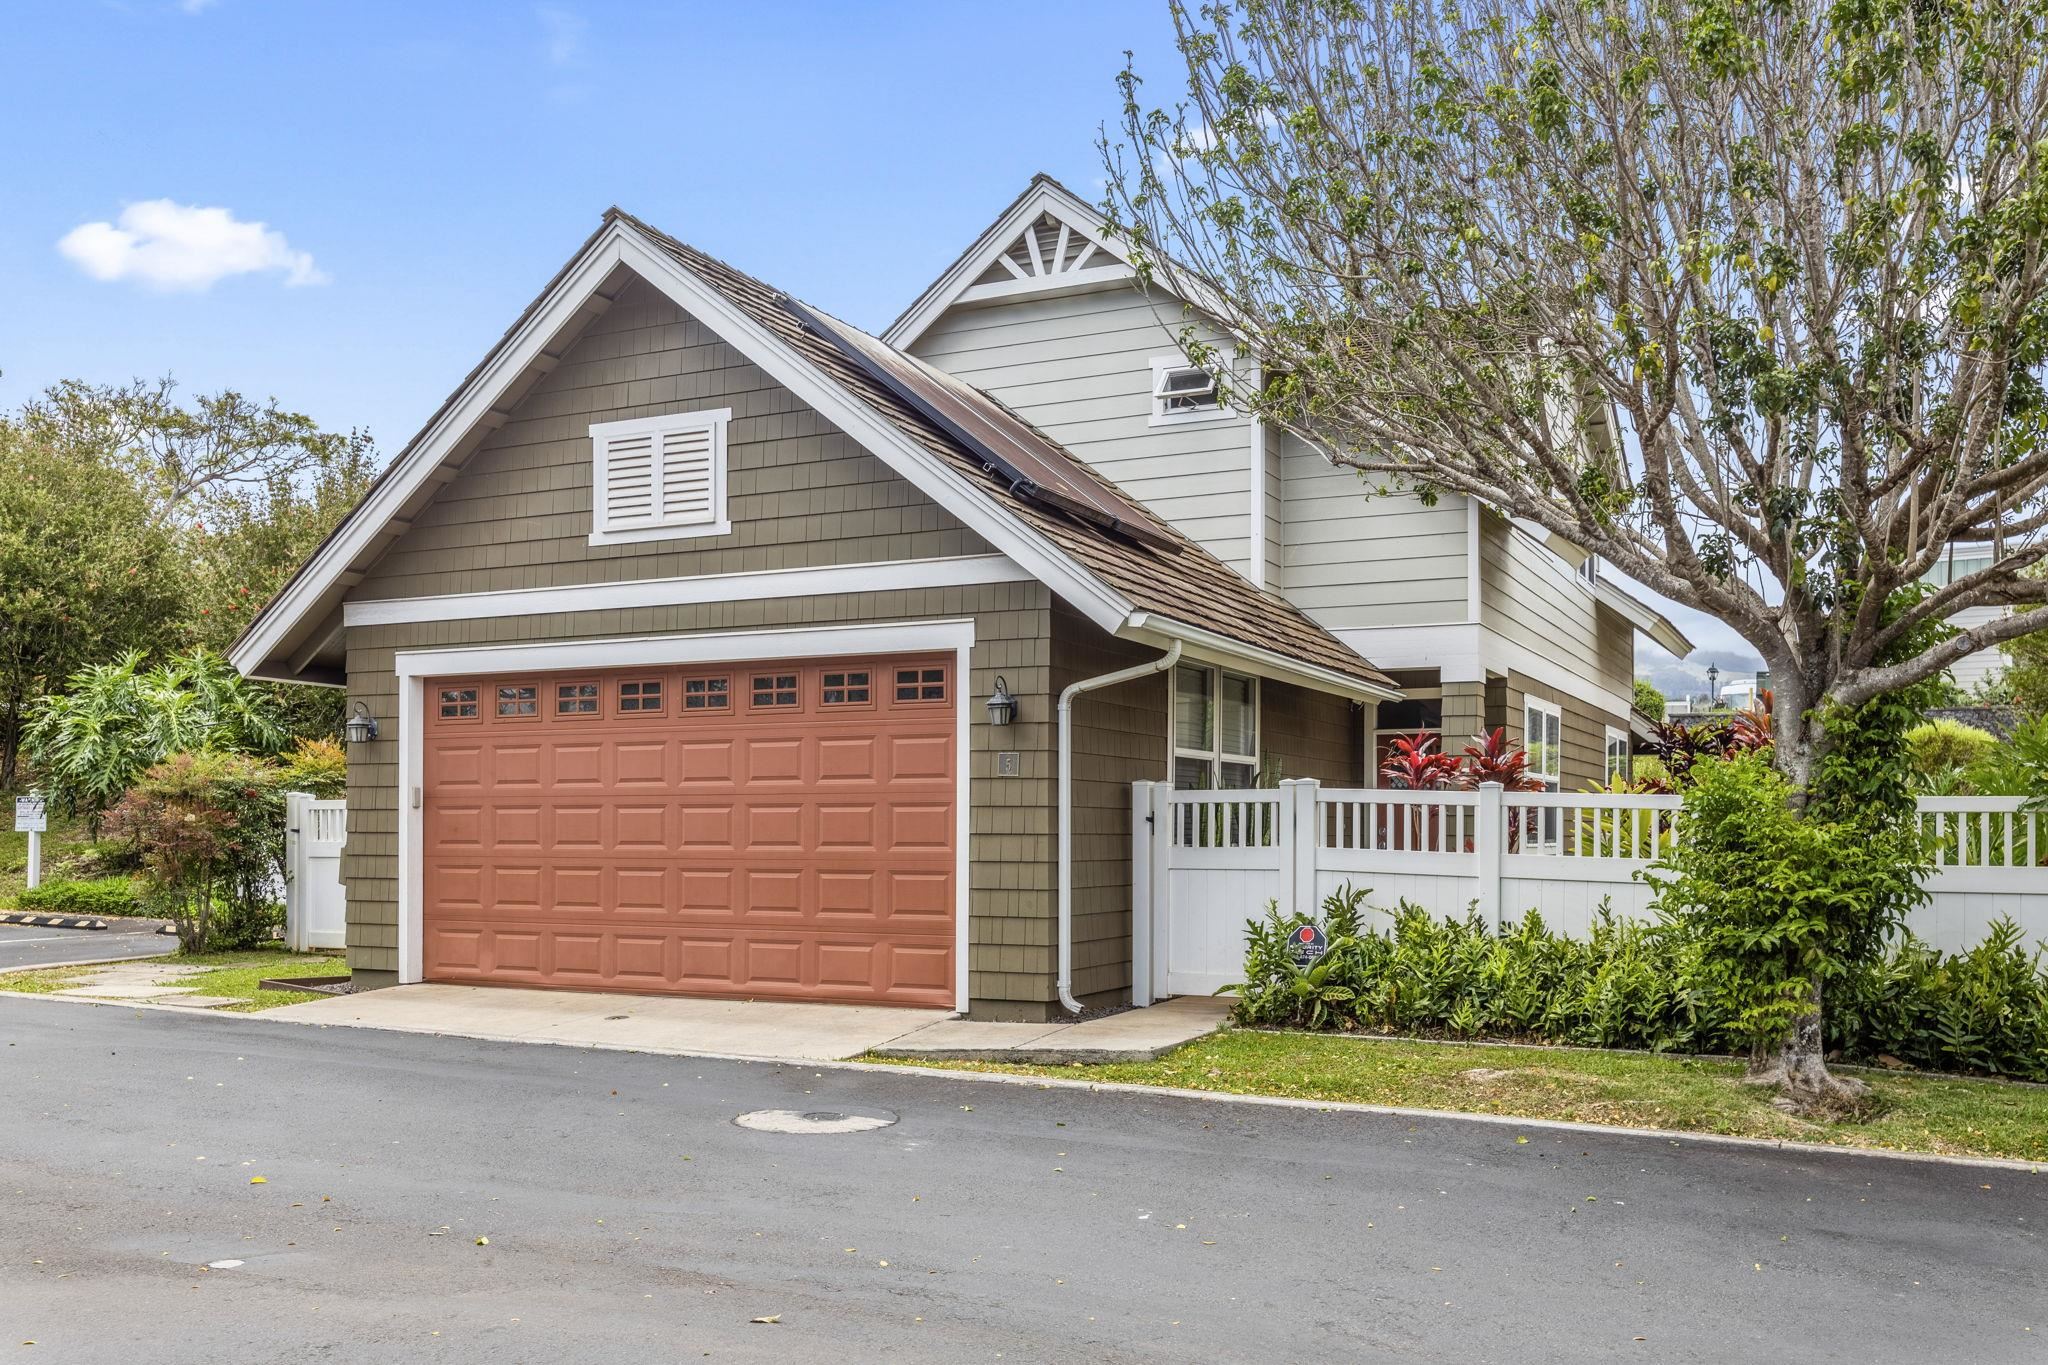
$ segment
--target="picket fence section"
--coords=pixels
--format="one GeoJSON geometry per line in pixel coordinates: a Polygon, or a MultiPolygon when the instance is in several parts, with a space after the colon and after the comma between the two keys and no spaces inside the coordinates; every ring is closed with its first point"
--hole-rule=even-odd
{"type": "MultiPolygon", "coordinates": [[[[1517,921],[1532,908],[1557,932],[1584,937],[1603,907],[1622,917],[1648,918],[1653,890],[1640,875],[1682,834],[1678,796],[1510,793],[1490,784],[1474,792],[1325,789],[1312,780],[1290,780],[1271,790],[1182,791],[1162,782],[1133,784],[1133,988],[1140,1004],[1169,995],[1209,993],[1240,978],[1245,920],[1263,913],[1268,900],[1288,909],[1312,910],[1345,883],[1371,890],[1371,902],[1383,911],[1405,898],[1441,916],[1473,910],[1496,925],[1517,921]]],[[[2030,942],[2048,938],[2048,817],[2021,809],[2021,798],[1922,798],[1918,818],[1934,853],[1928,900],[1908,921],[1914,934],[1946,951],[1973,947],[1993,920],[2010,916],[2030,942]]]]}
{"type": "Polygon", "coordinates": [[[323,800],[296,791],[286,795],[285,939],[291,951],[346,948],[346,899],[340,872],[341,855],[346,833],[346,801],[341,799],[323,800]]]}

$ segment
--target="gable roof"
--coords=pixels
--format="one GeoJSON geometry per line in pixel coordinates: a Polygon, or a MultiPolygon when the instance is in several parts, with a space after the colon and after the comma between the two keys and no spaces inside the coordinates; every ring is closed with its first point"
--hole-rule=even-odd
{"type": "Polygon", "coordinates": [[[1365,699],[1396,695],[1386,676],[1286,601],[1260,591],[992,398],[837,321],[829,323],[856,344],[849,350],[811,327],[789,296],[615,208],[598,229],[310,558],[237,640],[230,657],[247,674],[305,681],[339,682],[336,668],[322,660],[338,643],[340,599],[469,454],[623,287],[628,273],[645,279],[785,386],[1108,632],[1150,641],[1182,640],[1192,652],[1242,660],[1261,672],[1365,699]],[[1005,427],[1068,486],[1143,519],[1137,536],[1080,517],[1040,493],[958,425],[938,422],[856,357],[869,346],[884,353],[922,384],[941,391],[982,423],[1005,427]]]}
{"type": "Polygon", "coordinates": [[[882,334],[882,341],[905,351],[956,302],[993,301],[1029,293],[1129,285],[1136,278],[1127,249],[1105,230],[1099,212],[1054,178],[1041,172],[882,334]],[[1060,231],[1044,243],[1025,237],[1045,218],[1058,223],[1060,231]]]}

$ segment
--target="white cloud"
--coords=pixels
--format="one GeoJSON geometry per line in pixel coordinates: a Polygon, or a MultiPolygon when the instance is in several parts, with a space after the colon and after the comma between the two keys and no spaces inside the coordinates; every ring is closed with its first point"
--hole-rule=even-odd
{"type": "Polygon", "coordinates": [[[166,198],[127,205],[116,222],[82,223],[58,241],[58,250],[91,277],[104,281],[134,280],[152,288],[170,291],[202,291],[228,276],[255,273],[281,273],[287,286],[314,285],[328,281],[307,252],[291,249],[284,235],[259,222],[241,222],[226,208],[181,205],[166,198]]]}
{"type": "Polygon", "coordinates": [[[536,6],[534,11],[544,31],[546,56],[550,64],[559,67],[568,66],[574,63],[580,54],[587,23],[582,17],[569,10],[550,5],[536,6]]]}

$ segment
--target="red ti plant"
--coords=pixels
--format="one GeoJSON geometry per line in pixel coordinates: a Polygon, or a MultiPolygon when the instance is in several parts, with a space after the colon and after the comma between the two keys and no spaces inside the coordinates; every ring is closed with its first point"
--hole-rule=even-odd
{"type": "Polygon", "coordinates": [[[1419,731],[1415,736],[1395,738],[1389,745],[1390,754],[1380,771],[1381,780],[1391,788],[1421,791],[1440,790],[1457,787],[1459,778],[1459,760],[1454,756],[1435,751],[1439,737],[1419,731]]]}
{"type": "Polygon", "coordinates": [[[1528,772],[1529,756],[1525,748],[1508,744],[1504,727],[1497,727],[1476,737],[1463,748],[1463,766],[1456,783],[1461,789],[1475,790],[1484,783],[1497,782],[1507,791],[1537,792],[1546,790],[1546,782],[1528,772]]]}

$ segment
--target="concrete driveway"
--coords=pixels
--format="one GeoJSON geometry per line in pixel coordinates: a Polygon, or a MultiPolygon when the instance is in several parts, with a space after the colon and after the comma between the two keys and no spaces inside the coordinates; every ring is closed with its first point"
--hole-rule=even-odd
{"type": "Polygon", "coordinates": [[[110,959],[142,958],[166,955],[177,950],[176,937],[154,933],[154,925],[149,929],[110,928],[105,930],[63,929],[22,925],[0,925],[0,972],[15,968],[110,959]]]}
{"type": "Polygon", "coordinates": [[[239,1360],[464,1363],[623,1361],[1162,1362],[1204,1361],[1601,1362],[2030,1362],[2048,1358],[2048,1176],[1946,1164],[1540,1129],[851,1070],[663,1057],[352,1030],[285,1029],[254,1018],[0,1000],[0,1348],[23,1361],[214,1365],[239,1360]],[[738,1115],[763,1109],[897,1114],[896,1124],[867,1132],[801,1136],[736,1127],[738,1115]]]}
{"type": "Polygon", "coordinates": [[[267,1012],[266,1019],[520,1042],[594,1045],[650,1052],[827,1060],[858,1056],[947,1017],[942,1011],[893,1007],[698,999],[427,983],[394,987],[302,1003],[267,1012]]]}

